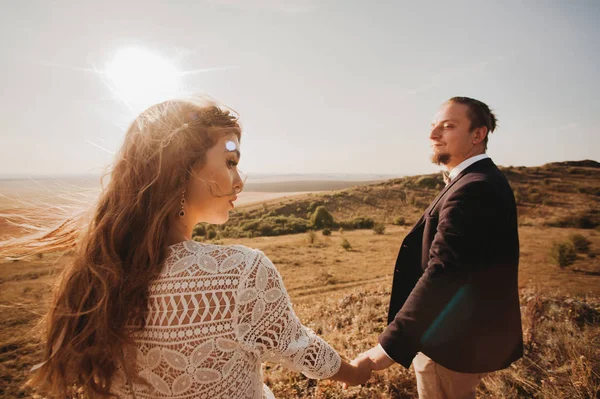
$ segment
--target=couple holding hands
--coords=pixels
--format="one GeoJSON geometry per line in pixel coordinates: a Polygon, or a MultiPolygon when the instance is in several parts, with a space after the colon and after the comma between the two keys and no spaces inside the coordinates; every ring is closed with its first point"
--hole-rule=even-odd
{"type": "Polygon", "coordinates": [[[496,127],[496,118],[485,103],[466,97],[454,97],[443,104],[435,116],[429,135],[435,164],[446,166],[444,187],[402,242],[395,265],[387,325],[375,346],[346,363],[330,345],[301,323],[295,313],[278,270],[263,252],[241,245],[217,245],[192,241],[193,226],[201,222],[224,224],[244,183],[237,169],[240,155],[241,128],[233,112],[213,102],[194,100],[173,100],[158,104],[141,113],[130,127],[110,173],[110,181],[86,217],[73,217],[45,235],[13,240],[4,247],[16,253],[75,246],[74,256],[59,278],[54,297],[44,321],[44,362],[37,366],[29,383],[48,397],[73,396],[75,391],[88,397],[159,398],[273,398],[273,394],[263,382],[261,362],[272,361],[316,379],[333,379],[348,385],[365,384],[373,373],[397,364],[415,369],[419,398],[474,398],[482,376],[507,367],[522,356],[523,349],[518,284],[519,246],[515,198],[506,178],[486,154],[489,135],[496,127]]]}

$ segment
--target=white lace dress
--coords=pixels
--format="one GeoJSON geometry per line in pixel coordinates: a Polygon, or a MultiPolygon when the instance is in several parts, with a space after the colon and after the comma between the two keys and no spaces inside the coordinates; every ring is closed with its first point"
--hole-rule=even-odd
{"type": "Polygon", "coordinates": [[[259,250],[239,245],[221,246],[188,241],[171,246],[162,274],[150,285],[149,311],[146,328],[133,335],[138,350],[137,361],[139,372],[151,385],[131,384],[120,375],[115,382],[115,391],[121,398],[231,398],[273,398],[273,394],[263,382],[261,362],[267,360],[281,364],[310,378],[322,379],[330,377],[339,371],[341,360],[337,352],[311,330],[303,326],[295,314],[279,273],[267,256],[259,250]]]}

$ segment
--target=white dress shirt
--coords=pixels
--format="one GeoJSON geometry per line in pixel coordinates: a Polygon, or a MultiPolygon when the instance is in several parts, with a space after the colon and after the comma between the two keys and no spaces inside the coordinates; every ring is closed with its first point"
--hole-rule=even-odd
{"type": "Polygon", "coordinates": [[[449,172],[449,176],[450,180],[453,180],[459,174],[468,167],[477,162],[481,160],[489,158],[488,154],[483,154],[477,155],[467,159],[462,162],[454,168],[449,172]]]}

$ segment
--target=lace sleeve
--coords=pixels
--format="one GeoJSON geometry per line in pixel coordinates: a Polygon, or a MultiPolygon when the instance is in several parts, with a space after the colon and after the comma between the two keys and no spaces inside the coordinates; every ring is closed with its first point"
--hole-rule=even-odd
{"type": "Polygon", "coordinates": [[[302,373],[309,378],[322,379],[331,377],[340,369],[341,359],[337,352],[326,342],[315,334],[312,330],[302,325],[292,308],[291,302],[283,284],[280,274],[268,257],[259,251],[259,255],[241,282],[238,294],[237,303],[238,338],[244,346],[258,353],[261,359],[275,362],[302,373]]]}

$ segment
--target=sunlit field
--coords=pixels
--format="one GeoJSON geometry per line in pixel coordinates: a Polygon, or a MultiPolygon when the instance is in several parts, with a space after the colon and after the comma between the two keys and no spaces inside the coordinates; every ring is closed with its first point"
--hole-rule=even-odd
{"type": "MultiPolygon", "coordinates": [[[[562,164],[537,168],[516,168],[505,170],[519,201],[521,253],[519,282],[524,326],[525,356],[508,369],[485,378],[479,392],[481,398],[596,398],[600,393],[600,236],[596,211],[599,205],[600,174],[595,166],[571,166],[562,164]],[[555,243],[575,245],[575,255],[562,267],[553,256],[555,243]]],[[[302,321],[326,339],[346,358],[350,359],[377,343],[377,337],[385,325],[394,262],[402,240],[437,189],[436,176],[417,176],[339,190],[255,198],[236,210],[231,222],[245,213],[249,221],[272,212],[285,215],[287,209],[304,211],[304,203],[322,203],[338,221],[360,216],[372,218],[384,226],[383,231],[371,229],[331,229],[331,234],[326,236],[319,230],[296,234],[235,238],[220,236],[213,239],[198,237],[199,241],[246,245],[264,251],[279,269],[297,312],[302,321]]],[[[31,330],[45,309],[54,276],[70,258],[69,254],[49,254],[26,261],[3,261],[0,267],[0,395],[8,399],[30,395],[22,386],[32,365],[40,361],[41,348],[31,330]]],[[[344,390],[336,382],[311,380],[273,364],[266,364],[265,379],[278,398],[417,398],[413,371],[396,366],[377,374],[364,386],[344,390]]],[[[9,234],[4,224],[2,234],[9,234]]]]}

